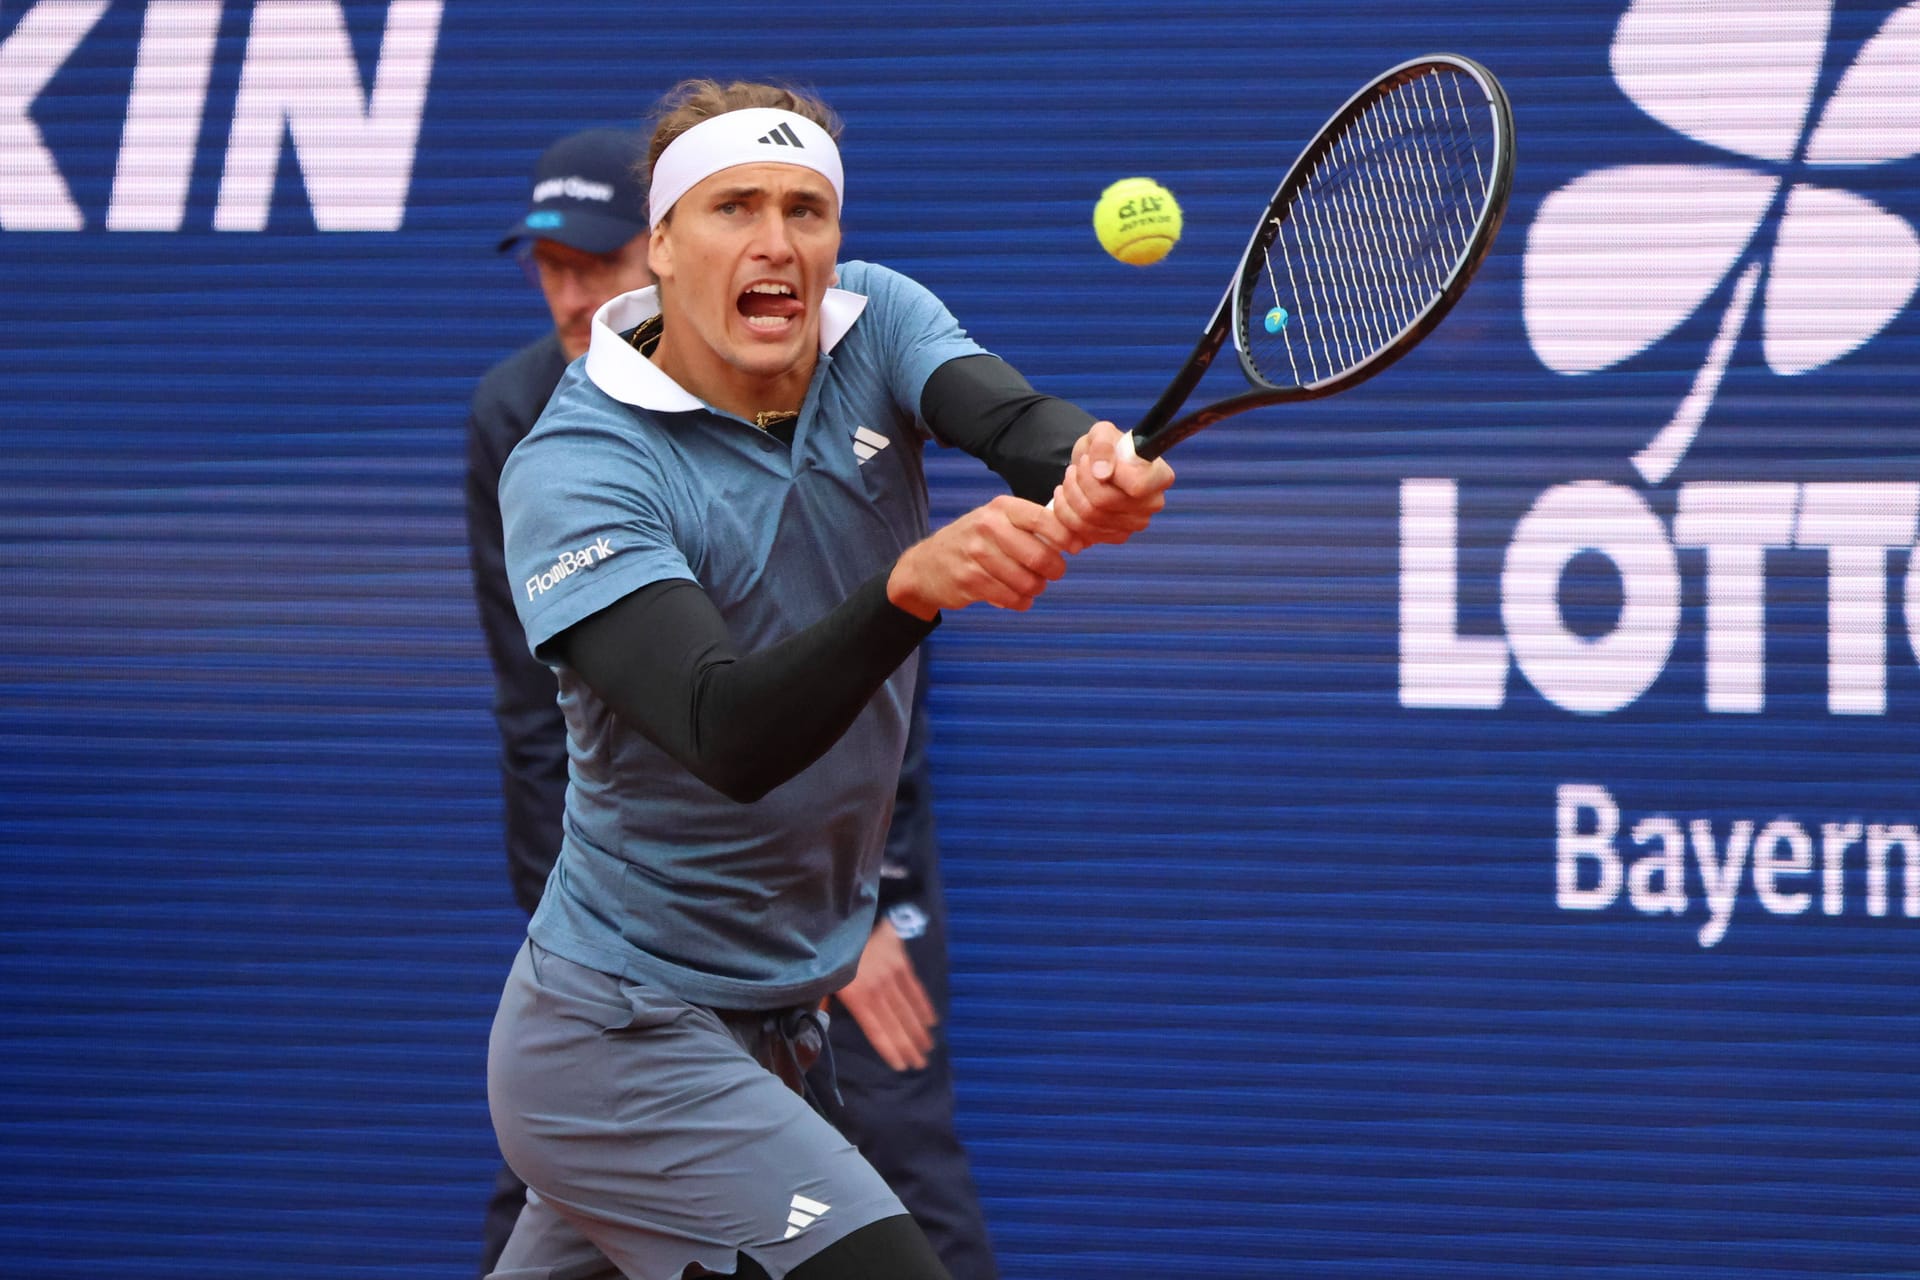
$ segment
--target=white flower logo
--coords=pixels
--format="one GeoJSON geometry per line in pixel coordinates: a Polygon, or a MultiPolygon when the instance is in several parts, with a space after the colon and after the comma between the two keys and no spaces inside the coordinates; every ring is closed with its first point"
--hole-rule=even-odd
{"type": "Polygon", "coordinates": [[[1741,263],[1721,323],[1690,390],[1670,421],[1632,461],[1650,485],[1666,480],[1689,448],[1715,395],[1763,274],[1762,346],[1768,368],[1788,377],[1819,369],[1869,341],[1906,307],[1920,281],[1920,239],[1906,221],[1859,194],[1789,177],[1788,169],[1878,165],[1920,154],[1920,0],[1901,6],[1862,48],[1809,129],[1833,0],[1635,0],[1621,19],[1612,48],[1612,73],[1624,93],[1645,112],[1686,136],[1766,165],[1624,165],[1587,172],[1546,198],[1528,235],[1523,293],[1525,325],[1538,358],[1556,372],[1577,376],[1611,367],[1651,347],[1685,321],[1741,263]],[[1770,253],[1754,239],[1776,206],[1781,209],[1770,253]]]}

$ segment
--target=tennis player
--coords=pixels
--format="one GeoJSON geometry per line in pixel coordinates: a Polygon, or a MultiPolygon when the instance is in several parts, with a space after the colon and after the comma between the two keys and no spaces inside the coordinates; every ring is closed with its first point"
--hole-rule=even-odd
{"type": "MultiPolygon", "coordinates": [[[[531,176],[529,206],[498,242],[499,252],[516,252],[541,290],[553,323],[545,335],[493,366],[475,392],[467,425],[466,512],[476,600],[493,671],[508,868],[515,899],[532,916],[561,847],[567,772],[566,729],[552,671],[529,652],[506,577],[498,488],[505,459],[532,428],[571,360],[585,354],[592,315],[610,298],[653,282],[646,264],[648,230],[643,171],[649,134],[628,128],[598,127],[561,137],[542,153],[531,176]]],[[[884,853],[876,918],[852,982],[835,993],[828,1035],[840,1101],[832,1100],[822,1063],[809,1076],[832,1124],[851,1140],[902,1200],[955,1280],[996,1280],[998,1273],[985,1218],[956,1128],[952,1067],[945,1030],[948,996],[946,918],[926,744],[929,732],[924,679],[919,683],[884,853]]],[[[526,1187],[503,1165],[486,1207],[480,1277],[492,1273],[524,1203],[526,1187]]]]}
{"type": "Polygon", "coordinates": [[[600,1254],[635,1280],[668,1280],[702,1271],[802,1280],[917,1280],[947,1275],[893,1191],[803,1097],[803,1070],[825,1044],[819,1003],[851,977],[873,921],[875,884],[913,696],[913,651],[946,611],[979,603],[1024,610],[1065,570],[1064,553],[1127,539],[1163,507],[1170,469],[1121,454],[1117,429],[1046,395],[973,343],[931,293],[887,268],[839,259],[845,187],[832,112],[816,100],[771,86],[691,82],[667,99],[650,147],[650,265],[659,285],[613,299],[594,316],[587,357],[567,371],[539,423],[508,460],[500,487],[508,573],[530,648],[557,673],[573,772],[560,857],[503,995],[490,1046],[489,1097],[503,1153],[531,1190],[496,1275],[498,1280],[607,1275],[600,1254]],[[928,437],[981,456],[1014,490],[929,535],[920,448],[928,437]]]}

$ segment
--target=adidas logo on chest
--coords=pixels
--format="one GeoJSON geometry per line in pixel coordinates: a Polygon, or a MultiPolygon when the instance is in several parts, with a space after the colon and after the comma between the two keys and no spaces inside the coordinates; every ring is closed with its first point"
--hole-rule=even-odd
{"type": "Polygon", "coordinates": [[[855,428],[853,434],[853,450],[860,466],[864,465],[891,445],[889,438],[862,425],[855,428]]]}

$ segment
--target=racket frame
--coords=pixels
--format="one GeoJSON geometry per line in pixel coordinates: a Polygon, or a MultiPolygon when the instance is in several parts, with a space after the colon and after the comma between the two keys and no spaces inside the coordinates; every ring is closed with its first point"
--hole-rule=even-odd
{"type": "Polygon", "coordinates": [[[1219,420],[1251,409],[1320,398],[1354,387],[1395,362],[1436,327],[1456,303],[1491,248],[1504,217],[1511,190],[1513,163],[1513,126],[1510,100],[1492,73],[1475,60],[1452,53],[1435,53],[1407,60],[1381,74],[1355,93],[1332,115],[1284,175],[1254,231],[1220,303],[1183,368],[1129,435],[1140,457],[1151,459],[1219,420]],[[1276,239],[1296,191],[1347,126],[1381,96],[1438,66],[1469,76],[1486,93],[1494,120],[1493,174],[1468,244],[1434,298],[1387,343],[1354,366],[1315,382],[1284,388],[1265,382],[1252,367],[1244,347],[1251,283],[1261,277],[1266,253],[1276,239]],[[1174,416],[1205,374],[1231,331],[1244,375],[1255,387],[1179,417],[1174,416]]]}

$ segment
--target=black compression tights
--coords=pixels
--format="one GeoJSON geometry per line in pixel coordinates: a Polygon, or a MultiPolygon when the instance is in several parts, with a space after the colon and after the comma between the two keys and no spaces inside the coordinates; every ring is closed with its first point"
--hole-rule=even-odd
{"type": "MultiPolygon", "coordinates": [[[[921,1230],[910,1216],[903,1214],[877,1221],[846,1236],[788,1273],[787,1280],[951,1280],[921,1230]]],[[[767,1271],[742,1254],[735,1280],[768,1280],[767,1271]]]]}

